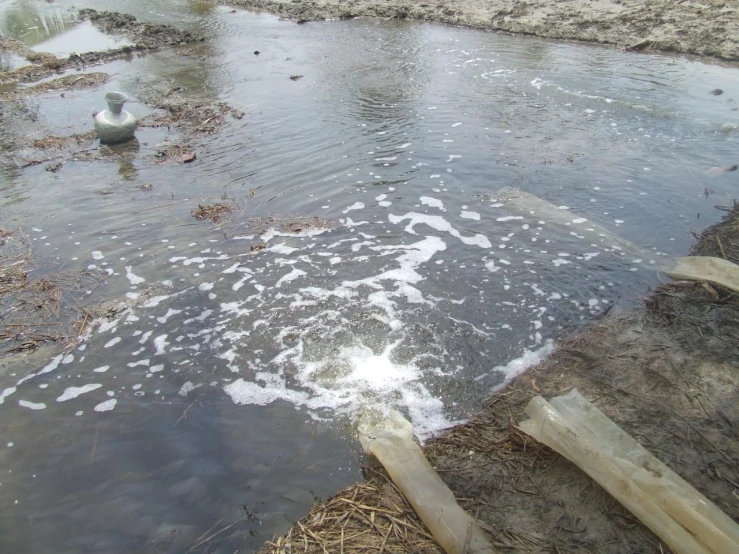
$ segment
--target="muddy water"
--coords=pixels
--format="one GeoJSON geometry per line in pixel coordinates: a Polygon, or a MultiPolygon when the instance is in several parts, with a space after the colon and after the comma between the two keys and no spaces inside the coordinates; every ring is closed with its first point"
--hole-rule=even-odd
{"type": "MultiPolygon", "coordinates": [[[[739,71],[700,63],[404,22],[348,21],[294,25],[269,16],[187,2],[130,2],[108,6],[144,19],[204,30],[209,38],[203,45],[94,67],[112,76],[107,88],[125,91],[137,116],[152,112],[145,99],[166,88],[183,87],[185,94],[224,101],[247,113],[212,136],[197,141],[166,130],[140,129],[137,144],[120,150],[115,162],[68,162],[55,174],[40,165],[0,176],[4,223],[28,229],[38,256],[57,258],[71,268],[93,267],[110,273],[105,285],[89,294],[91,302],[116,298],[129,304],[125,312],[98,322],[76,350],[51,358],[12,362],[1,377],[0,536],[7,551],[184,551],[206,538],[212,552],[250,551],[303,515],[311,503],[361,476],[352,424],[367,409],[397,406],[425,437],[468,415],[494,387],[550,350],[549,341],[590,321],[612,306],[629,307],[659,278],[646,259],[634,259],[609,236],[584,238],[589,224],[597,224],[653,253],[654,261],[686,253],[691,235],[720,217],[711,206],[729,203],[736,191],[737,173],[706,174],[708,168],[736,164],[739,71]],[[495,195],[503,186],[522,188],[572,215],[569,225],[554,224],[542,215],[510,211],[495,195]],[[248,218],[287,214],[318,216],[334,223],[327,229],[304,228],[298,233],[247,226],[248,218]],[[217,230],[190,217],[193,207],[225,198],[241,206],[228,226],[217,230]],[[191,141],[199,158],[188,165],[153,163],[154,145],[164,139],[191,141]],[[252,255],[252,243],[267,247],[252,255]]],[[[88,28],[76,26],[67,2],[3,4],[0,30],[39,49],[84,51],[88,28]]],[[[38,97],[33,116],[53,135],[89,131],[92,111],[103,107],[101,90],[38,97]]]]}

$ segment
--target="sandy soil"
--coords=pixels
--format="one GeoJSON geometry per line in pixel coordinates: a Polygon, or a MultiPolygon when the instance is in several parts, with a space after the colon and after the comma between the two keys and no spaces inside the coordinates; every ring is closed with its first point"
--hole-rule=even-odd
{"type": "Polygon", "coordinates": [[[358,0],[219,0],[226,4],[267,10],[289,18],[305,21],[320,19],[365,16],[427,20],[507,32],[536,35],[541,37],[602,43],[624,47],[640,43],[641,48],[711,56],[728,60],[739,60],[739,3],[732,0],[534,0],[530,1],[500,0],[358,0]]]}
{"type": "MultiPolygon", "coordinates": [[[[734,519],[739,521],[739,405],[736,401],[739,391],[739,295],[709,283],[679,282],[662,286],[649,296],[643,308],[604,320],[561,342],[552,356],[491,397],[474,419],[425,444],[425,453],[460,502],[479,522],[500,552],[666,553],[671,550],[574,464],[516,429],[515,425],[527,418],[523,410],[533,396],[557,397],[574,387],[645,447],[734,519]]],[[[381,469],[373,466],[366,471],[367,481],[343,490],[327,503],[316,507],[285,535],[266,545],[261,554],[385,551],[392,552],[443,553],[381,469]]],[[[724,222],[705,231],[693,251],[693,255],[715,255],[739,263],[739,204],[724,222]]]]}

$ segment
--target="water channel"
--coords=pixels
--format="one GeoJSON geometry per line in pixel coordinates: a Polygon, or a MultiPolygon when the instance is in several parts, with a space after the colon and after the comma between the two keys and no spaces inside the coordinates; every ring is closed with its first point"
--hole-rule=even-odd
{"type": "MultiPolygon", "coordinates": [[[[106,8],[206,33],[205,43],[89,67],[111,75],[105,90],[123,90],[132,100],[126,107],[141,117],[153,110],[144,100],[161,87],[182,87],[183,93],[227,102],[247,115],[194,145],[198,158],[191,164],[151,164],[141,155],[119,162],[67,162],[57,174],[40,166],[0,173],[0,204],[4,225],[26,228],[38,256],[60,260],[69,268],[96,268],[110,275],[90,298],[128,300],[131,307],[114,319],[100,321],[75,350],[28,366],[11,364],[0,377],[0,543],[7,552],[184,552],[204,534],[241,520],[210,543],[211,552],[252,551],[307,513],[311,503],[360,478],[361,455],[352,425],[365,409],[392,406],[407,414],[421,437],[428,437],[472,413],[497,385],[551,350],[551,343],[611,310],[633,308],[660,277],[647,260],[630,257],[605,236],[593,241],[582,231],[596,223],[662,259],[686,254],[696,232],[721,218],[713,206],[729,204],[736,195],[737,174],[708,171],[737,162],[739,72],[736,68],[668,56],[621,53],[610,48],[543,41],[418,22],[362,20],[296,24],[268,15],[197,2],[83,1],[73,7],[106,8]],[[534,214],[510,211],[495,193],[504,186],[524,190],[573,215],[568,225],[557,225],[534,214]],[[244,211],[225,231],[190,217],[193,207],[225,198],[234,199],[244,211]],[[255,233],[247,219],[290,214],[319,217],[331,224],[294,233],[267,228],[255,233]],[[254,240],[267,246],[252,254],[254,240]]],[[[71,3],[22,1],[0,4],[0,32],[39,50],[60,54],[115,47],[121,42],[77,21],[71,3]]],[[[104,107],[100,88],[36,97],[36,116],[52,134],[65,135],[91,130],[93,110],[104,107]]],[[[177,131],[141,129],[137,134],[142,155],[177,131]]],[[[4,56],[5,70],[19,62],[4,56]]]]}

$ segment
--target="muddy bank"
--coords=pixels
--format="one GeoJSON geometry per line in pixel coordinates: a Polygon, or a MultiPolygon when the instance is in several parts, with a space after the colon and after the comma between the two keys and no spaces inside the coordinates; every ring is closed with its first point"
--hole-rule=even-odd
{"type": "Polygon", "coordinates": [[[79,10],[78,17],[80,21],[89,20],[105,33],[122,36],[129,40],[132,44],[100,52],[90,52],[74,53],[65,59],[46,53],[35,52],[19,41],[7,39],[0,39],[0,48],[26,58],[32,64],[10,71],[0,73],[0,84],[20,82],[33,82],[49,76],[56,72],[74,68],[78,68],[135,54],[164,49],[205,40],[203,36],[189,31],[185,31],[169,25],[140,22],[133,16],[121,13],[88,9],[79,10]]]}
{"type": "Polygon", "coordinates": [[[485,2],[470,0],[442,0],[432,3],[415,0],[392,0],[380,2],[368,0],[334,0],[320,1],[296,0],[224,0],[220,3],[271,11],[285,17],[301,21],[362,16],[425,20],[499,31],[534,35],[547,38],[592,42],[627,47],[636,44],[638,49],[667,51],[708,56],[729,60],[739,60],[739,7],[736,3],[711,0],[688,2],[681,0],[537,0],[526,2],[511,0],[489,0],[485,2]]]}
{"type": "MultiPolygon", "coordinates": [[[[739,299],[735,293],[712,284],[678,282],[661,286],[649,297],[644,308],[602,321],[559,343],[555,354],[492,396],[474,419],[425,444],[425,453],[463,506],[479,520],[495,546],[503,550],[549,552],[670,552],[659,539],[574,464],[514,428],[525,418],[524,409],[533,396],[556,397],[575,387],[634,438],[737,521],[739,517],[737,494],[739,471],[734,461],[739,458],[739,408],[736,402],[739,387],[737,341],[739,337],[739,299]]],[[[388,552],[443,553],[379,467],[366,470],[367,482],[347,488],[324,505],[317,506],[285,536],[275,539],[262,550],[263,554],[336,551],[361,552],[376,548],[388,552]]],[[[739,263],[739,205],[722,222],[703,233],[693,251],[693,255],[717,255],[739,263]]]]}

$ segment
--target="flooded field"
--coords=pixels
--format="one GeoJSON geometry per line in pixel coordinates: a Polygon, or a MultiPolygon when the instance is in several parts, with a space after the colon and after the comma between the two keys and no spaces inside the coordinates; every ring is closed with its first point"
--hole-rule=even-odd
{"type": "MultiPolygon", "coordinates": [[[[0,370],[0,540],[7,551],[102,552],[250,552],[307,512],[310,504],[361,477],[361,456],[352,425],[365,410],[394,406],[408,415],[423,438],[467,417],[492,390],[552,350],[552,341],[611,311],[631,307],[660,280],[656,269],[672,257],[687,254],[692,234],[717,221],[737,191],[737,142],[739,70],[700,62],[535,40],[412,22],[361,20],[295,24],[267,15],[196,2],[53,2],[27,1],[0,4],[0,32],[36,51],[60,55],[125,47],[129,40],[77,18],[77,8],[111,9],[206,35],[203,42],[70,70],[71,75],[103,74],[104,85],[38,94],[4,105],[4,143],[88,133],[106,90],[122,90],[132,99],[125,107],[142,119],[161,115],[162,98],[181,97],[186,114],[204,103],[229,106],[193,130],[175,125],[141,126],[135,143],[103,151],[93,140],[72,156],[59,156],[48,146],[48,161],[29,166],[25,149],[10,150],[11,163],[0,171],[0,227],[25,229],[35,257],[72,271],[88,270],[106,276],[79,303],[113,306],[89,325],[75,347],[9,356],[0,370]],[[512,188],[545,200],[553,211],[522,208],[507,201],[512,188]],[[195,210],[220,202],[229,212],[215,224],[192,217],[195,210]],[[179,154],[192,152],[197,158],[184,164],[179,154]],[[176,144],[178,156],[161,155],[176,144]]],[[[12,51],[0,59],[3,72],[28,63],[12,51]]]]}

